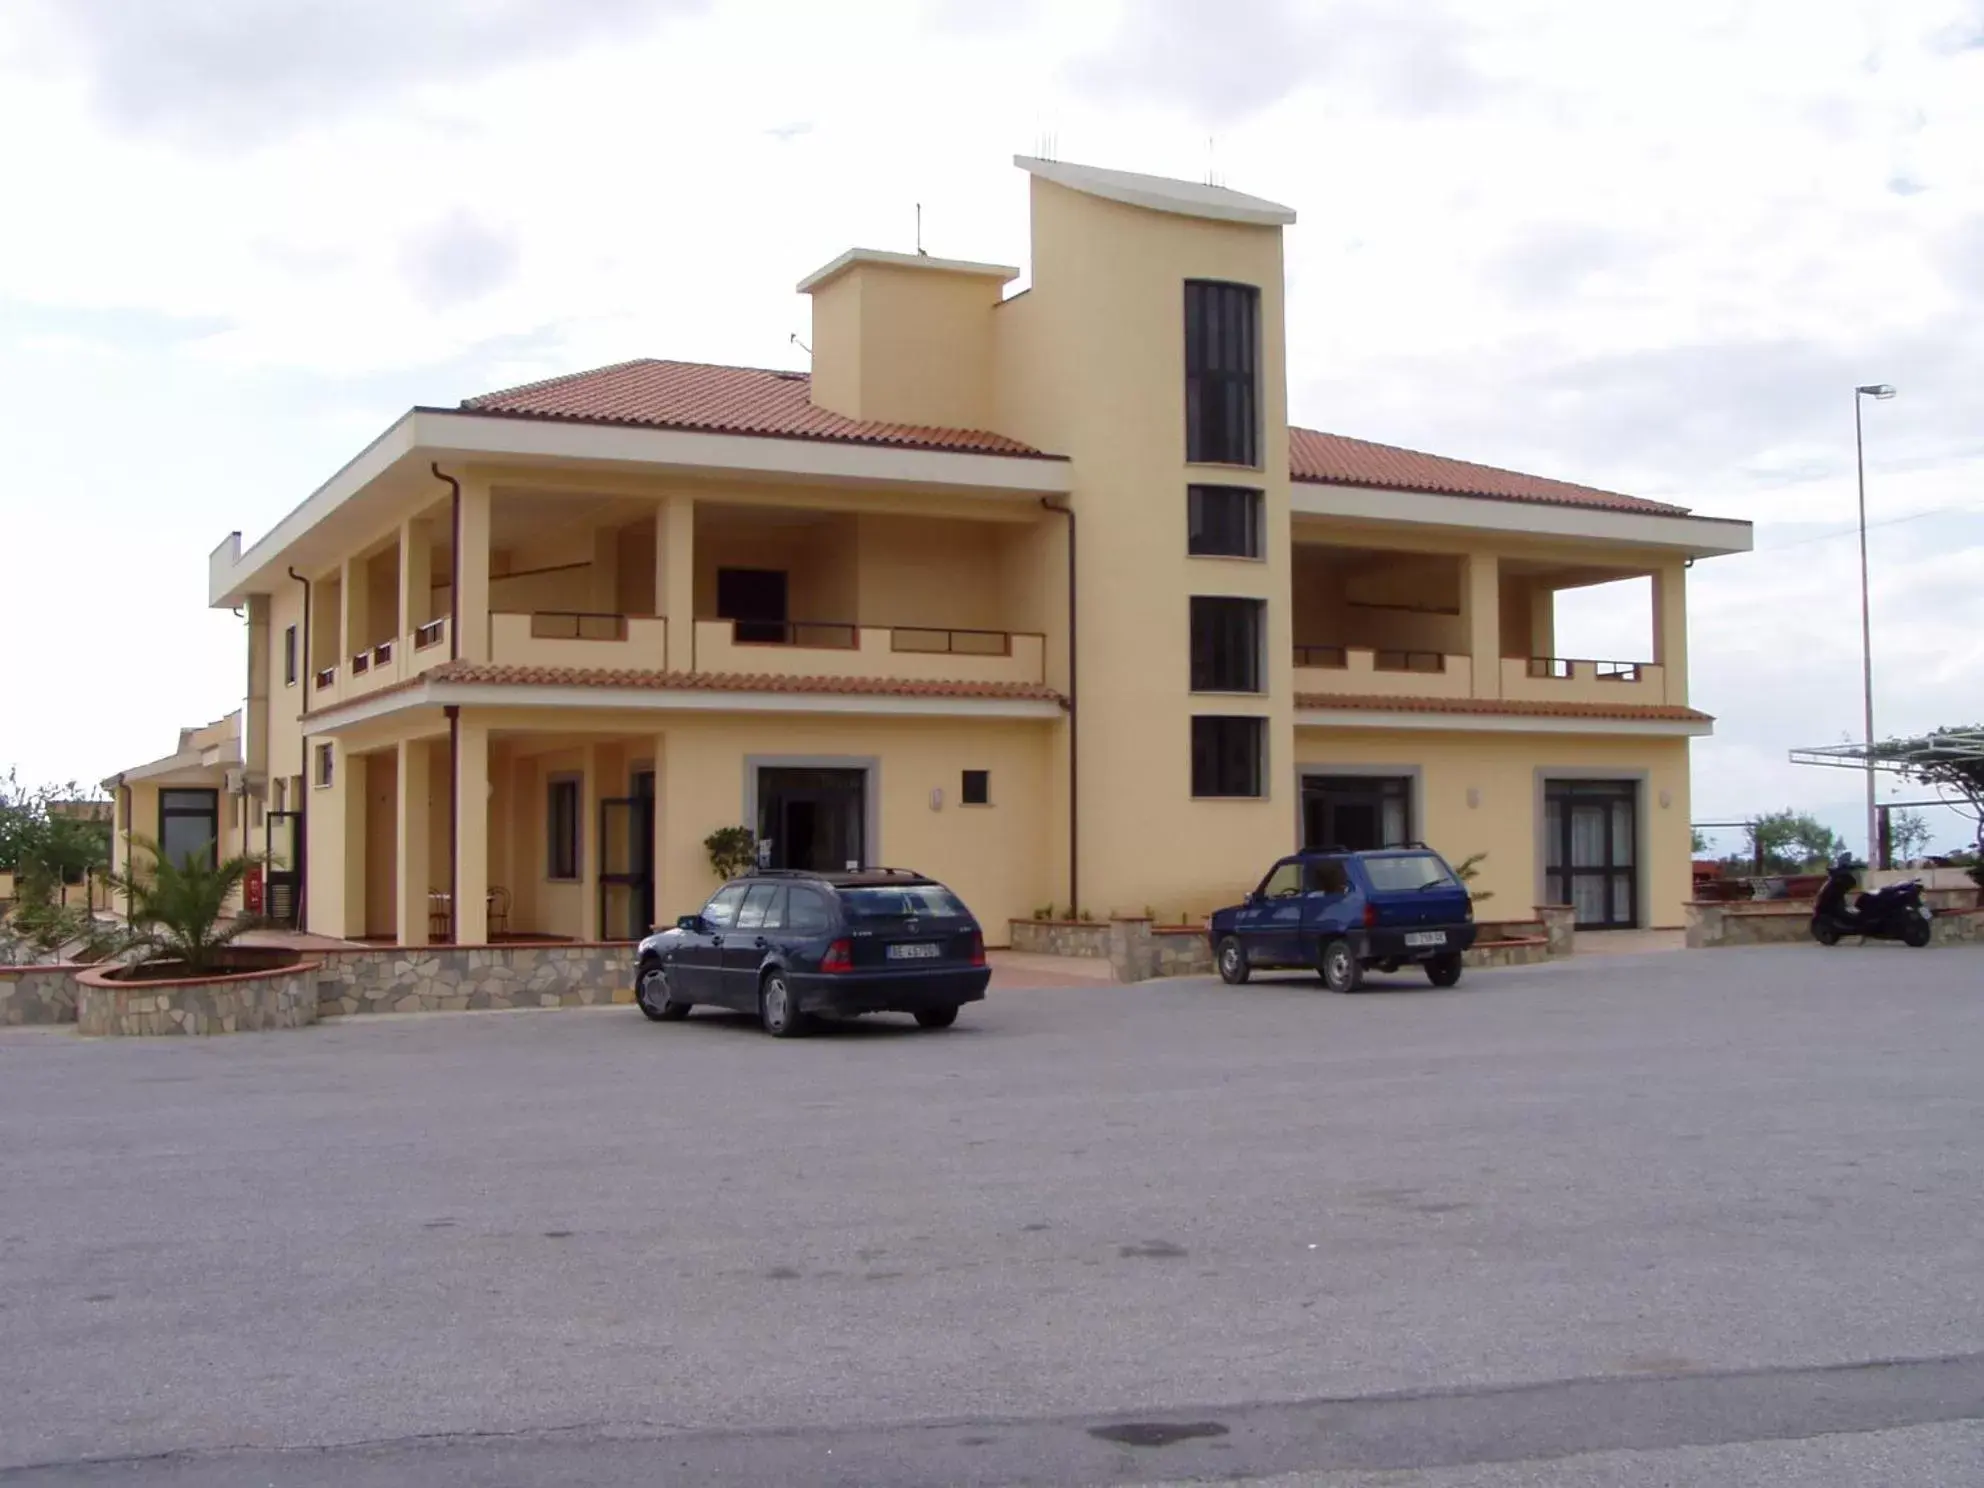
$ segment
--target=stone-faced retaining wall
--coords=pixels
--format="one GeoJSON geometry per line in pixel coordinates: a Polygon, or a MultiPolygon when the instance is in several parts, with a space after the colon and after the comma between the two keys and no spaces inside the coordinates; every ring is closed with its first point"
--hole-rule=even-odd
{"type": "Polygon", "coordinates": [[[86,970],[75,977],[79,1031],[86,1036],[152,1035],[204,1035],[302,1027],[317,1020],[316,961],[307,961],[276,969],[225,974],[209,978],[142,981],[115,981],[111,968],[86,970]]]}
{"type": "Polygon", "coordinates": [[[1108,922],[1041,920],[1011,920],[1009,924],[1009,948],[1017,953],[1071,956],[1092,959],[1110,959],[1111,928],[1108,922]]]}
{"type": "MultiPolygon", "coordinates": [[[[1686,905],[1686,945],[1692,949],[1755,945],[1812,943],[1810,924],[1813,907],[1812,901],[1767,900],[1759,901],[1699,901],[1686,905]]],[[[1972,908],[1939,908],[1931,927],[1931,946],[1984,940],[1984,911],[1972,908]]]]}
{"type": "Polygon", "coordinates": [[[583,1006],[632,1002],[635,947],[629,943],[547,943],[475,947],[431,946],[312,952],[322,960],[314,982],[321,1014],[326,1017],[354,1014],[583,1006]]]}
{"type": "Polygon", "coordinates": [[[60,963],[44,965],[0,967],[0,1026],[74,1022],[77,1018],[77,998],[75,976],[86,968],[78,964],[60,963]]]}

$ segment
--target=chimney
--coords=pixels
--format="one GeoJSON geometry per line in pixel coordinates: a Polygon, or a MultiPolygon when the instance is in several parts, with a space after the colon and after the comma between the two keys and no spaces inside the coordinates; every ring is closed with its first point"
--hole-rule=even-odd
{"type": "Polygon", "coordinates": [[[813,297],[811,400],[819,407],[856,419],[975,430],[992,429],[992,317],[1004,286],[1019,274],[1013,267],[853,248],[800,282],[798,290],[813,297]]]}

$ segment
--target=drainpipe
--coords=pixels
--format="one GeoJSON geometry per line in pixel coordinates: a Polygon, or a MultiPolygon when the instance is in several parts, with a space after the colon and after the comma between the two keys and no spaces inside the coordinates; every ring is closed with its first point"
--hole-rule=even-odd
{"type": "MultiPolygon", "coordinates": [[[[295,866],[297,877],[295,912],[296,929],[299,934],[307,932],[307,864],[304,860],[308,852],[307,799],[310,778],[308,737],[299,729],[299,773],[297,777],[300,787],[294,809],[299,819],[305,823],[302,838],[304,850],[295,866]]],[[[301,689],[301,714],[308,714],[312,676],[311,630],[313,606],[311,581],[290,565],[287,574],[303,586],[303,596],[299,666],[299,685],[301,689]]]]}
{"type": "Polygon", "coordinates": [[[1067,706],[1070,730],[1069,790],[1070,800],[1069,877],[1070,902],[1078,909],[1082,902],[1079,890],[1079,742],[1077,698],[1077,528],[1076,513],[1070,506],[1054,504],[1049,498],[1042,497],[1041,507],[1066,517],[1068,541],[1067,577],[1068,675],[1067,706]]]}
{"type": "Polygon", "coordinates": [[[459,480],[444,473],[436,462],[430,462],[430,470],[435,478],[451,486],[451,566],[450,661],[459,659],[461,561],[461,486],[459,480]]]}
{"type": "Polygon", "coordinates": [[[459,872],[457,831],[459,756],[459,706],[450,704],[443,708],[449,725],[450,781],[448,796],[449,914],[449,935],[451,944],[458,944],[459,910],[459,872]]]}
{"type": "MultiPolygon", "coordinates": [[[[115,788],[122,798],[123,833],[126,858],[125,874],[128,880],[132,872],[131,852],[133,801],[133,793],[126,781],[126,774],[120,771],[115,781],[115,788]]],[[[132,897],[130,888],[127,881],[126,894],[126,924],[128,928],[132,907],[132,897]]]]}

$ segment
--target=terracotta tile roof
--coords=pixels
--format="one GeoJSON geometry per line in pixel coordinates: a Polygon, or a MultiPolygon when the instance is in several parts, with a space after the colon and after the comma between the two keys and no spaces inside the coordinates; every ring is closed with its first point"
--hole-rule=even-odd
{"type": "Polygon", "coordinates": [[[831,441],[1052,458],[1016,440],[995,433],[851,419],[811,403],[809,374],[650,359],[640,359],[465,399],[463,410],[547,419],[831,441]]]}
{"type": "Polygon", "coordinates": [[[1674,515],[1684,514],[1685,508],[1593,488],[1304,428],[1290,427],[1290,477],[1297,482],[1350,485],[1430,493],[1674,515]]]}
{"type": "MultiPolygon", "coordinates": [[[[462,410],[518,417],[1061,459],[998,433],[851,419],[812,404],[808,373],[650,359],[639,359],[464,399],[462,410]]],[[[1293,480],[1674,515],[1687,509],[1603,490],[1304,428],[1290,427],[1290,473],[1293,480]]]]}
{"type": "Polygon", "coordinates": [[[420,676],[312,710],[312,714],[333,711],[349,702],[369,702],[377,698],[424,687],[429,683],[580,688],[591,687],[677,691],[848,695],[1050,702],[1065,705],[1062,695],[1045,684],[774,674],[700,673],[648,670],[532,666],[452,661],[433,668],[420,676]]]}
{"type": "Polygon", "coordinates": [[[1712,716],[1690,707],[1665,705],[1512,699],[1491,699],[1298,693],[1294,699],[1297,710],[1345,710],[1566,718],[1586,718],[1646,721],[1713,722],[1712,716]]]}

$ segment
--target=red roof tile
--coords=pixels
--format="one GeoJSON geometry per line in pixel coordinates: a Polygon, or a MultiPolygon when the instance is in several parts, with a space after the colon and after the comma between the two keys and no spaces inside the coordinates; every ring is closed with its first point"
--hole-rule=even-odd
{"type": "MultiPolygon", "coordinates": [[[[364,702],[434,683],[578,688],[593,687],[707,692],[813,694],[978,699],[1064,703],[1062,695],[1045,684],[776,674],[696,673],[649,670],[532,666],[452,661],[433,668],[419,676],[351,699],[364,702]]],[[[328,713],[344,705],[344,699],[312,711],[328,713]]]]}
{"type": "Polygon", "coordinates": [[[1299,482],[1350,485],[1441,494],[1676,515],[1686,512],[1685,508],[1588,487],[1304,428],[1290,427],[1291,478],[1299,482]]]}
{"type": "MultiPolygon", "coordinates": [[[[808,373],[648,359],[640,359],[472,397],[460,405],[466,411],[533,418],[1050,458],[1058,458],[998,433],[851,419],[812,404],[808,373]]],[[[1290,463],[1292,480],[1663,514],[1680,514],[1687,509],[1602,490],[1304,428],[1290,427],[1290,463]]]]}
{"type": "Polygon", "coordinates": [[[465,399],[461,407],[470,411],[563,420],[1039,457],[1042,453],[1014,439],[992,432],[927,427],[848,418],[811,403],[809,374],[649,359],[641,359],[465,399]]]}
{"type": "Polygon", "coordinates": [[[1712,716],[1695,709],[1679,706],[1624,703],[1428,697],[1405,697],[1300,693],[1294,700],[1298,710],[1345,710],[1452,714],[1691,722],[1713,722],[1712,716]]]}

